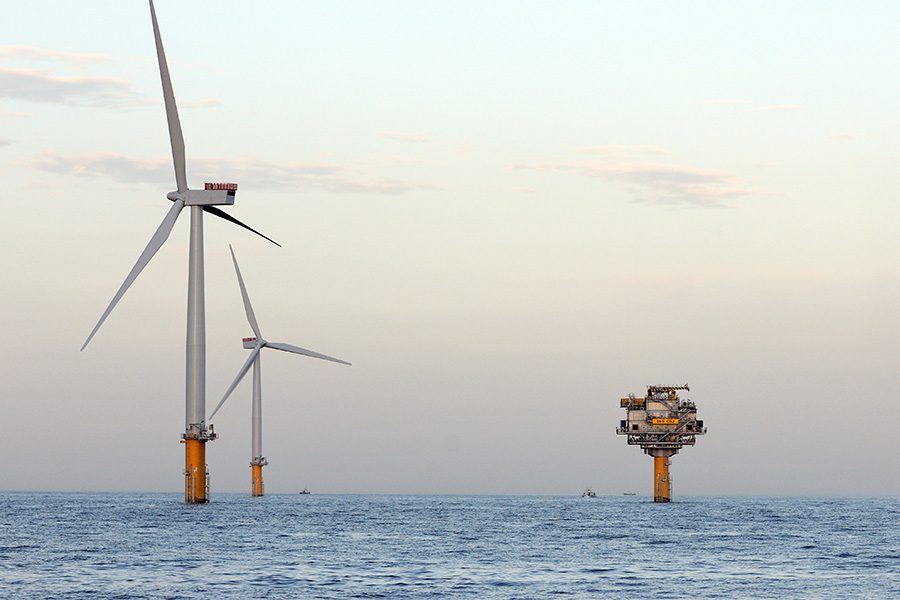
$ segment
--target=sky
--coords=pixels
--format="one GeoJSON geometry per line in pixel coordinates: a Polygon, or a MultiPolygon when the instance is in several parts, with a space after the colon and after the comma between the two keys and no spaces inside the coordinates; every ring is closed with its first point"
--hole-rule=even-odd
{"type": "MultiPolygon", "coordinates": [[[[272,492],[525,494],[650,493],[653,462],[616,434],[620,397],[655,384],[688,384],[709,433],[672,459],[673,495],[900,495],[900,445],[891,425],[900,420],[900,314],[900,221],[897,141],[900,136],[900,5],[893,2],[270,2],[158,0],[157,10],[186,142],[188,184],[233,180],[241,186],[229,213],[283,244],[281,248],[223,221],[206,218],[207,406],[211,411],[247,356],[240,338],[250,334],[227,247],[233,245],[264,336],[349,360],[351,367],[270,351],[262,358],[266,490],[272,492]]],[[[4,285],[0,303],[9,340],[0,371],[2,490],[182,491],[188,214],[83,353],[81,345],[170,206],[164,195],[175,187],[148,8],[142,1],[5,1],[0,30],[0,160],[5,228],[0,253],[4,285]]],[[[213,493],[250,490],[250,384],[248,376],[213,421],[220,438],[207,447],[213,493]]]]}

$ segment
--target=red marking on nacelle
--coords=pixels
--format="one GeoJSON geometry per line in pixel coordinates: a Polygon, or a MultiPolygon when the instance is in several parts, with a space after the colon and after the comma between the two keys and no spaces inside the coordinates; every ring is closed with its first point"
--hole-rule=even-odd
{"type": "Polygon", "coordinates": [[[256,341],[258,339],[255,337],[246,337],[241,339],[244,342],[256,341]]]}
{"type": "Polygon", "coordinates": [[[206,182],[204,190],[219,190],[236,191],[238,188],[238,184],[234,183],[210,183],[206,182]]]}

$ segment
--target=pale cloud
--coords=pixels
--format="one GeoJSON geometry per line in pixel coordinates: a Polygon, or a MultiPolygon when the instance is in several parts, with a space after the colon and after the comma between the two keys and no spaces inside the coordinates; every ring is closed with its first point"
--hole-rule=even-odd
{"type": "Polygon", "coordinates": [[[718,171],[685,166],[646,162],[620,162],[573,161],[551,163],[514,165],[514,168],[549,172],[571,173],[581,176],[627,183],[634,193],[636,201],[663,204],[687,204],[705,207],[719,207],[724,205],[723,201],[736,198],[747,194],[751,191],[734,175],[718,171]]]}
{"type": "Polygon", "coordinates": [[[420,144],[429,142],[429,139],[425,136],[420,134],[407,132],[385,131],[380,133],[381,136],[385,138],[406,143],[420,144]]]}
{"type": "Polygon", "coordinates": [[[20,118],[30,116],[28,113],[13,111],[0,111],[0,119],[7,119],[20,118]]]}
{"type": "MultiPolygon", "coordinates": [[[[424,185],[391,179],[368,178],[351,173],[345,168],[335,164],[295,163],[267,161],[254,158],[242,159],[203,158],[188,161],[187,170],[195,182],[207,180],[251,181],[256,188],[288,188],[300,190],[321,190],[331,192],[395,195],[429,187],[424,185]]],[[[30,166],[41,170],[78,177],[88,176],[107,177],[122,183],[149,183],[161,186],[171,186],[173,182],[173,167],[169,158],[135,159],[115,154],[65,155],[46,153],[30,161],[30,166]]]]}
{"type": "Polygon", "coordinates": [[[108,105],[126,102],[134,98],[135,93],[130,82],[115,78],[96,76],[53,76],[41,71],[26,69],[0,68],[0,97],[22,100],[68,104],[108,105]]]}
{"type": "Polygon", "coordinates": [[[0,59],[11,59],[19,61],[49,61],[60,62],[72,65],[83,65],[109,62],[113,59],[106,55],[89,53],[78,53],[61,51],[25,45],[0,45],[0,59]]]}
{"type": "Polygon", "coordinates": [[[604,145],[588,146],[576,148],[576,152],[587,154],[598,155],[608,158],[622,159],[623,158],[632,158],[642,156],[656,156],[669,154],[668,150],[656,145],[646,144],[608,144],[604,145]]]}
{"type": "Polygon", "coordinates": [[[754,112],[793,112],[803,110],[803,106],[796,104],[773,104],[769,105],[762,105],[749,109],[754,112]]]}
{"type": "MultiPolygon", "coordinates": [[[[141,101],[130,82],[109,76],[69,75],[55,75],[40,69],[5,66],[0,68],[0,97],[21,100],[76,105],[95,105],[129,107],[140,105],[141,101]]],[[[0,45],[0,61],[17,64],[54,62],[63,64],[67,69],[83,72],[87,66],[111,62],[112,58],[104,54],[69,52],[24,45],[0,45]]]]}
{"type": "Polygon", "coordinates": [[[12,140],[0,138],[0,147],[8,146],[12,144],[13,142],[12,140]]]}
{"type": "Polygon", "coordinates": [[[425,159],[417,156],[409,157],[411,156],[389,155],[382,156],[380,162],[381,162],[393,165],[406,166],[418,166],[431,164],[431,161],[425,159]]]}
{"type": "Polygon", "coordinates": [[[784,163],[779,161],[769,160],[760,160],[752,162],[752,166],[757,169],[766,169],[771,168],[782,167],[784,163]]]}
{"type": "Polygon", "coordinates": [[[843,142],[853,141],[861,139],[862,137],[861,135],[853,132],[841,132],[833,134],[828,138],[832,141],[843,142]]]}
{"type": "Polygon", "coordinates": [[[736,99],[709,99],[704,101],[705,104],[716,105],[743,105],[747,104],[747,101],[736,99]]]}
{"type": "Polygon", "coordinates": [[[768,104],[760,104],[758,105],[746,100],[734,99],[710,99],[704,101],[704,104],[725,106],[744,107],[744,110],[751,112],[793,112],[805,110],[803,106],[799,104],[782,103],[768,104]]]}
{"type": "Polygon", "coordinates": [[[204,108],[216,107],[222,105],[223,101],[218,98],[209,98],[191,102],[187,102],[179,106],[179,108],[191,109],[204,108]]]}
{"type": "Polygon", "coordinates": [[[173,179],[173,169],[171,161],[161,159],[135,160],[116,154],[62,155],[54,153],[45,153],[29,162],[30,166],[45,171],[74,176],[106,176],[123,183],[153,183],[158,184],[167,183],[173,179]]]}

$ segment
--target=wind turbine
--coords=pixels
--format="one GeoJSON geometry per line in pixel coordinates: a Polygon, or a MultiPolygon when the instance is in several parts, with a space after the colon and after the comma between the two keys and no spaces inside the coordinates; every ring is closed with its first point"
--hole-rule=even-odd
{"type": "Polygon", "coordinates": [[[241,293],[247,319],[256,337],[243,338],[243,347],[252,351],[235,378],[210,416],[210,421],[220,409],[250,368],[253,367],[252,415],[252,457],[250,465],[252,470],[251,491],[252,496],[263,496],[262,467],[269,463],[262,453],[262,423],[261,372],[260,368],[261,352],[262,348],[269,348],[348,365],[352,363],[289,344],[265,340],[261,334],[233,249],[229,246],[241,293]]]}
{"type": "Polygon", "coordinates": [[[212,427],[207,429],[205,415],[205,392],[206,372],[203,230],[203,216],[205,212],[232,222],[278,244],[220,209],[216,205],[233,205],[235,198],[237,184],[206,184],[203,190],[188,189],[186,175],[184,142],[172,86],[153,2],[149,0],[150,9],[172,152],[177,190],[166,195],[173,204],[81,348],[85,348],[134,281],[167,239],[182,209],[189,205],[191,217],[189,259],[186,350],[185,431],[181,438],[185,446],[185,502],[190,503],[208,502],[208,473],[205,456],[205,444],[217,437],[212,427]]]}

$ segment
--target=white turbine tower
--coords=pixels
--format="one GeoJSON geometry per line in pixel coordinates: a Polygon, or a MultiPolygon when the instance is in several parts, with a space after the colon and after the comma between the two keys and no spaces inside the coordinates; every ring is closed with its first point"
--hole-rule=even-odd
{"type": "Polygon", "coordinates": [[[193,190],[188,188],[186,176],[184,143],[174,95],[153,2],[149,0],[150,9],[172,152],[177,190],[166,195],[173,204],[90,334],[81,349],[86,347],[130,286],[167,239],[182,209],[189,205],[191,215],[188,290],[186,352],[186,377],[185,432],[182,436],[185,444],[185,501],[189,503],[208,502],[208,474],[205,457],[205,443],[216,438],[213,428],[207,429],[205,415],[205,319],[203,233],[203,213],[207,212],[241,226],[275,243],[274,241],[222,211],[215,205],[230,205],[234,203],[237,186],[233,184],[207,184],[204,190],[193,190]]]}
{"type": "Polygon", "coordinates": [[[252,457],[250,465],[252,470],[251,489],[252,496],[263,496],[262,467],[269,463],[262,453],[262,423],[261,372],[260,368],[261,352],[262,348],[270,348],[348,365],[352,363],[286,343],[266,341],[261,334],[233,249],[229,246],[241,293],[247,319],[256,337],[243,338],[243,348],[253,350],[218,404],[210,415],[210,421],[220,409],[250,368],[253,367],[252,415],[252,457]]]}

